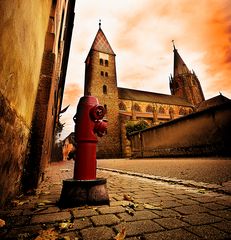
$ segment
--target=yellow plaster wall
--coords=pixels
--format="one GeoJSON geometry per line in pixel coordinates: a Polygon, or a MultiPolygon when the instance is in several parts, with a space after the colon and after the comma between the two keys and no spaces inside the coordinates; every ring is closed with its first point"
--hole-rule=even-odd
{"type": "Polygon", "coordinates": [[[35,0],[31,1],[25,0],[9,0],[5,1],[1,1],[0,8],[1,19],[0,24],[1,33],[0,36],[0,90],[3,96],[7,99],[11,106],[25,122],[28,127],[32,119],[33,109],[36,97],[42,58],[44,47],[45,36],[49,18],[51,4],[51,0],[35,0]]]}

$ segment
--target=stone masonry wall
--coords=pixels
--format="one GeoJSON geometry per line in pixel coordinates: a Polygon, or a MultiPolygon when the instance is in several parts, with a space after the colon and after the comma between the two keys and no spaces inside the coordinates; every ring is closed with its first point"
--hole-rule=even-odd
{"type": "Polygon", "coordinates": [[[178,119],[162,124],[132,135],[130,139],[132,143],[132,153],[134,157],[146,157],[175,156],[220,155],[231,155],[231,138],[230,134],[231,130],[231,104],[227,103],[203,111],[194,113],[178,119]]]}
{"type": "Polygon", "coordinates": [[[95,51],[91,51],[90,56],[90,62],[89,66],[86,66],[86,79],[85,85],[87,85],[85,88],[87,92],[94,96],[98,98],[100,104],[107,108],[107,112],[105,117],[108,119],[108,130],[106,135],[99,139],[97,146],[97,158],[107,158],[120,157],[122,153],[121,147],[120,134],[119,108],[118,105],[118,93],[116,76],[115,59],[115,55],[109,55],[108,66],[100,65],[99,52],[95,51]],[[103,86],[105,85],[107,89],[107,93],[103,93],[103,86]],[[108,76],[102,76],[101,71],[108,73],[108,76]]]}
{"type": "Polygon", "coordinates": [[[25,164],[25,168],[23,182],[25,192],[26,191],[37,187],[39,180],[43,178],[45,167],[47,162],[46,158],[42,157],[44,149],[46,151],[50,150],[47,147],[47,142],[45,142],[45,133],[47,118],[50,118],[52,121],[52,116],[48,110],[49,106],[49,101],[52,83],[52,78],[54,65],[55,55],[50,51],[45,51],[43,57],[40,80],[35,106],[34,117],[33,116],[30,144],[30,151],[27,160],[25,164]]]}

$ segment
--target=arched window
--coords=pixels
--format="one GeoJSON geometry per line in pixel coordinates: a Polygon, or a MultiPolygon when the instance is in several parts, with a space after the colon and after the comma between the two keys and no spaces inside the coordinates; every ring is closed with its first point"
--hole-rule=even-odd
{"type": "Polygon", "coordinates": [[[148,112],[152,113],[153,111],[153,107],[149,104],[146,108],[146,112],[148,112]]]}
{"type": "Polygon", "coordinates": [[[108,60],[105,60],[105,66],[108,67],[108,60]]]}
{"type": "Polygon", "coordinates": [[[108,77],[108,72],[105,72],[105,77],[108,77]]]}
{"type": "Polygon", "coordinates": [[[186,113],[185,109],[184,108],[180,108],[179,113],[179,115],[185,115],[186,113]]]}
{"type": "Polygon", "coordinates": [[[120,102],[119,105],[119,110],[126,111],[126,105],[122,102],[120,102]]]}
{"type": "Polygon", "coordinates": [[[100,65],[103,65],[103,60],[104,59],[100,58],[100,65]]]}
{"type": "Polygon", "coordinates": [[[102,70],[101,72],[101,76],[104,76],[104,72],[102,70]]]}
{"type": "Polygon", "coordinates": [[[165,114],[165,110],[161,105],[159,108],[159,113],[161,114],[165,114]]]}
{"type": "Polygon", "coordinates": [[[133,106],[134,111],[141,112],[141,108],[140,107],[136,102],[133,106]]]}
{"type": "Polygon", "coordinates": [[[106,94],[107,94],[107,86],[105,85],[103,85],[103,93],[106,94]]]}

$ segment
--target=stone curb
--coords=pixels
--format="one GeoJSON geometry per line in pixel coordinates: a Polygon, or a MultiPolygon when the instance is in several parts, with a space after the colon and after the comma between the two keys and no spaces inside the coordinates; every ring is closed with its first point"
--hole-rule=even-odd
{"type": "Polygon", "coordinates": [[[147,174],[132,172],[121,170],[113,169],[109,168],[97,167],[98,170],[108,171],[126,175],[134,176],[144,178],[153,180],[158,181],[176,184],[188,187],[192,187],[211,191],[228,195],[231,195],[231,186],[230,182],[228,182],[228,186],[223,186],[215,184],[206,183],[202,182],[198,182],[191,180],[185,180],[173,178],[163,177],[159,176],[155,176],[147,174]]]}

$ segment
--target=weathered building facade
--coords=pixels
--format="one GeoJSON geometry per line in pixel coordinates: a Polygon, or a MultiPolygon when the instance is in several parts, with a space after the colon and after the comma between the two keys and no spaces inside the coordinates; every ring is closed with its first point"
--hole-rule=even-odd
{"type": "Polygon", "coordinates": [[[43,176],[45,168],[49,160],[52,147],[56,121],[57,121],[60,109],[64,85],[72,31],[73,26],[75,1],[61,0],[29,1],[19,0],[2,1],[0,5],[0,12],[1,16],[0,27],[0,50],[1,54],[0,63],[0,206],[4,205],[6,201],[14,196],[22,189],[26,191],[35,188],[43,176]]]}
{"type": "Polygon", "coordinates": [[[126,137],[126,132],[125,127],[128,121],[137,122],[144,120],[151,126],[157,125],[190,113],[194,111],[195,106],[205,99],[199,82],[194,72],[189,71],[186,65],[183,61],[174,45],[174,77],[170,77],[170,86],[172,95],[156,93],[118,87],[117,82],[115,54],[101,28],[101,23],[97,33],[85,62],[86,66],[85,71],[85,95],[92,95],[98,98],[100,102],[107,110],[106,118],[108,119],[108,133],[98,144],[97,157],[102,158],[125,157],[130,155],[129,148],[129,142],[126,137]]]}

